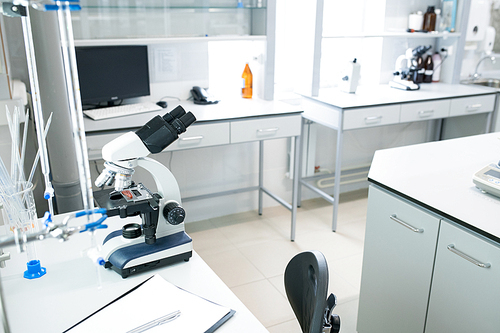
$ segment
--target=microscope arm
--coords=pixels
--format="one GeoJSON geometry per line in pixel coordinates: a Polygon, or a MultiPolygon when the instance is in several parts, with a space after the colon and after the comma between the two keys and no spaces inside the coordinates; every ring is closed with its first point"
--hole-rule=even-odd
{"type": "Polygon", "coordinates": [[[158,193],[162,196],[163,200],[167,199],[176,201],[179,204],[181,204],[181,200],[180,191],[177,182],[175,178],[168,168],[167,168],[162,164],[157,161],[150,158],[145,157],[143,158],[137,158],[137,165],[143,168],[149,172],[152,176],[157,186],[158,193]]]}

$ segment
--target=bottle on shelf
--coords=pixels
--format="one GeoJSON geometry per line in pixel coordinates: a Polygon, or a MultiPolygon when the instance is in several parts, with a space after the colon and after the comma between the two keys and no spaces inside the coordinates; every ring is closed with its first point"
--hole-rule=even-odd
{"type": "Polygon", "coordinates": [[[412,64],[413,68],[414,68],[412,81],[417,84],[423,82],[425,70],[425,66],[423,58],[421,55],[417,55],[417,57],[412,60],[412,64]]]}
{"type": "Polygon", "coordinates": [[[425,66],[425,69],[423,81],[425,83],[431,83],[434,71],[434,65],[433,61],[432,54],[428,54],[426,58],[424,66],[425,66]]]}
{"type": "Polygon", "coordinates": [[[430,32],[435,30],[436,18],[435,7],[433,6],[428,6],[427,11],[424,15],[423,31],[424,30],[426,30],[430,32]]]}
{"type": "Polygon", "coordinates": [[[246,63],[244,70],[242,74],[242,97],[245,98],[252,98],[252,96],[253,76],[248,63],[246,63]]]}
{"type": "Polygon", "coordinates": [[[438,9],[435,9],[436,18],[435,23],[435,27],[434,31],[437,31],[442,32],[442,30],[440,30],[441,22],[441,9],[437,8],[438,9]]]}
{"type": "Polygon", "coordinates": [[[434,71],[432,77],[432,82],[439,82],[440,80],[440,75],[442,60],[441,56],[440,56],[439,52],[435,52],[432,57],[432,58],[434,65],[434,71]]]}

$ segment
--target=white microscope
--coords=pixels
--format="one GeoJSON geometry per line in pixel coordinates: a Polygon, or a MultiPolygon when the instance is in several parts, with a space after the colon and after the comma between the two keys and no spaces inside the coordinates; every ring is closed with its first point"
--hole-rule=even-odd
{"type": "Polygon", "coordinates": [[[181,199],[178,185],[170,170],[160,163],[145,156],[158,153],[176,140],[196,119],[191,112],[187,113],[179,106],[162,117],[156,116],[136,132],[128,132],[106,144],[102,150],[105,168],[95,181],[97,187],[114,185],[114,189],[95,191],[94,197],[99,207],[107,209],[107,216],[118,215],[122,218],[141,215],[142,225],[131,223],[124,225],[121,230],[112,231],[103,242],[101,255],[105,262],[105,268],[111,268],[125,278],[133,274],[183,260],[188,261],[192,254],[192,240],[185,232],[184,226],[185,212],[181,205],[181,199]],[[153,193],[142,184],[136,184],[131,180],[136,166],[144,168],[152,174],[157,187],[157,193],[153,193]]]}

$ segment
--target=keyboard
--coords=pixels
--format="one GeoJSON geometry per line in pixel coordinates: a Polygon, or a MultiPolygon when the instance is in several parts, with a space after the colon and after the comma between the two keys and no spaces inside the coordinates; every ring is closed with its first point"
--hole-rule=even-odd
{"type": "Polygon", "coordinates": [[[159,111],[163,109],[161,107],[152,102],[145,102],[143,103],[129,104],[110,107],[87,110],[83,111],[83,113],[94,120],[99,120],[119,117],[137,114],[146,112],[155,111],[159,111]]]}

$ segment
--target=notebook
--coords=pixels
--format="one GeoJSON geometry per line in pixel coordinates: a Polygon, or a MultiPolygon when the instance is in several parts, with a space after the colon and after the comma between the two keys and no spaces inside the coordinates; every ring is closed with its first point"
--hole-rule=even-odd
{"type": "Polygon", "coordinates": [[[235,311],[231,309],[212,302],[173,285],[158,275],[154,275],[103,307],[65,331],[71,333],[104,332],[108,333],[117,332],[123,333],[131,331],[147,324],[152,323],[168,314],[180,312],[174,319],[162,324],[157,324],[147,330],[147,333],[163,332],[210,333],[216,330],[234,315],[235,311]]]}

